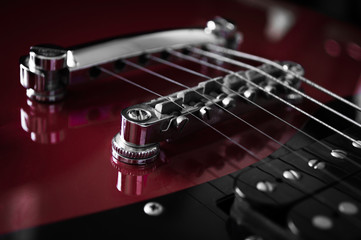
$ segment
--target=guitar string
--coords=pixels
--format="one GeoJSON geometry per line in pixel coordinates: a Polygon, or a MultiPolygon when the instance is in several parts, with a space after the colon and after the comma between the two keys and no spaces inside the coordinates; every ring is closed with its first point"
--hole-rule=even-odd
{"type": "MultiPolygon", "coordinates": [[[[194,117],[200,121],[204,124],[212,129],[224,137],[229,140],[234,144],[242,149],[255,158],[261,162],[262,158],[258,156],[250,150],[245,147],[242,145],[236,142],[231,138],[217,129],[201,119],[189,111],[187,111],[184,107],[177,103],[172,99],[170,98],[166,98],[170,100],[179,107],[184,109],[194,117]]],[[[165,80],[171,80],[171,82],[180,86],[184,85],[172,79],[170,79],[165,76],[159,74],[143,67],[137,64],[131,62],[127,60],[123,60],[123,62],[127,64],[140,70],[153,75],[157,77],[159,77],[165,80]]],[[[107,73],[114,77],[115,77],[140,88],[156,95],[159,97],[164,97],[164,96],[146,88],[147,87],[142,86],[122,77],[103,68],[101,68],[102,71],[107,73]]],[[[246,122],[247,124],[261,133],[265,134],[265,136],[269,136],[261,130],[246,122]]],[[[271,137],[271,141],[272,140],[291,151],[293,150],[289,148],[271,137]]],[[[331,177],[332,178],[336,178],[334,179],[339,180],[336,175],[335,177],[334,175],[327,172],[325,173],[331,177]]],[[[300,190],[304,190],[304,193],[307,194],[308,190],[301,186],[300,190]]],[[[268,163],[266,163],[267,165],[273,169],[277,170],[274,166],[268,163]]],[[[299,156],[304,160],[308,160],[302,156],[298,155],[298,153],[295,154],[299,156]]],[[[185,85],[184,84],[185,88],[190,88],[185,85]]],[[[212,101],[211,99],[208,100],[212,101]]],[[[227,109],[222,109],[225,110],[227,109]]]]}
{"type": "Polygon", "coordinates": [[[253,152],[237,142],[219,130],[203,120],[181,105],[176,102],[175,101],[175,100],[169,97],[166,97],[150,89],[136,83],[128,79],[117,74],[102,67],[98,67],[101,71],[109,75],[125,82],[141,89],[159,97],[163,97],[166,98],[171,101],[176,105],[184,110],[192,116],[201,122],[214,131],[221,135],[234,144],[245,151],[250,155],[259,161],[263,159],[259,157],[253,152]]]}
{"type": "MultiPolygon", "coordinates": [[[[214,99],[212,99],[203,94],[200,93],[188,86],[178,82],[165,76],[153,71],[134,63],[127,60],[123,60],[123,62],[133,67],[138,69],[169,82],[182,87],[188,90],[195,92],[195,93],[216,105],[216,106],[232,116],[260,133],[264,135],[281,146],[283,146],[284,145],[271,136],[259,129],[240,117],[214,101],[214,99]]],[[[291,151],[293,150],[289,149],[287,149],[291,151]]]]}
{"type": "Polygon", "coordinates": [[[327,89],[308,79],[300,75],[295,73],[289,69],[285,68],[280,64],[276,62],[269,59],[242,52],[231,49],[226,48],[212,44],[209,44],[206,46],[215,51],[222,52],[226,54],[230,55],[263,63],[270,65],[283,71],[290,74],[295,77],[299,79],[312,87],[313,87],[338,100],[346,104],[359,111],[361,111],[361,107],[360,107],[348,100],[327,89]]]}
{"type": "MultiPolygon", "coordinates": [[[[297,127],[286,121],[277,115],[268,110],[251,100],[244,96],[238,92],[228,87],[217,81],[213,81],[215,82],[220,86],[226,89],[236,95],[247,101],[249,103],[260,109],[275,118],[292,128],[297,131],[301,133],[305,136],[314,141],[317,142],[329,150],[332,150],[332,148],[315,138],[297,127]]],[[[206,79],[213,79],[213,78],[198,72],[174,63],[151,55],[150,58],[154,61],[164,64],[192,74],[202,77],[206,79]]]]}
{"type": "MultiPolygon", "coordinates": [[[[197,58],[192,57],[178,52],[173,50],[168,49],[169,53],[180,58],[187,60],[203,65],[213,68],[213,69],[217,69],[224,72],[228,72],[230,71],[219,66],[203,61],[197,58]]],[[[326,171],[327,172],[322,172],[333,179],[335,179],[337,182],[342,180],[342,178],[338,177],[331,173],[326,171]]],[[[345,160],[347,160],[353,163],[356,167],[360,168],[361,167],[361,163],[356,162],[348,157],[346,156],[345,160]]],[[[346,186],[355,191],[355,192],[359,190],[348,182],[343,182],[344,186],[346,186]]],[[[301,158],[303,160],[308,161],[308,159],[305,159],[302,155],[301,158]]],[[[275,168],[268,163],[265,163],[268,165],[273,168],[275,168]]],[[[297,152],[296,155],[298,155],[299,156],[297,152]]],[[[328,147],[327,145],[324,146],[328,147]]]]}
{"type": "MultiPolygon", "coordinates": [[[[286,121],[264,108],[259,105],[248,99],[231,89],[227,87],[216,81],[214,82],[217,82],[220,86],[225,87],[229,90],[253,104],[257,107],[263,110],[274,117],[283,122],[289,126],[300,132],[314,141],[318,143],[324,147],[329,150],[332,150],[332,148],[319,140],[310,135],[286,121]]],[[[190,69],[174,63],[160,58],[152,55],[149,58],[152,60],[162,64],[168,65],[169,66],[189,73],[208,79],[212,79],[212,78],[206,75],[190,69]]],[[[288,148],[287,145],[283,144],[280,146],[283,147],[290,151],[295,155],[308,164],[308,163],[310,159],[308,159],[297,152],[295,152],[288,148]]],[[[341,179],[335,175],[329,172],[324,173],[334,180],[338,181],[341,179]]],[[[361,167],[361,164],[357,163],[356,163],[347,157],[347,160],[349,160],[354,163],[355,163],[356,166],[361,167]]],[[[269,163],[267,162],[265,163],[273,169],[276,169],[269,163]]],[[[354,188],[350,185],[349,187],[350,187],[354,188]]],[[[345,184],[345,185],[349,185],[350,184],[345,184]]]]}
{"type": "MultiPolygon", "coordinates": [[[[246,148],[242,145],[238,143],[214,127],[204,121],[192,113],[188,111],[185,109],[187,112],[207,126],[221,135],[230,141],[234,144],[239,147],[258,160],[260,161],[263,160],[250,150],[246,148]]],[[[145,87],[133,82],[128,79],[125,78],[102,67],[98,67],[101,71],[111,76],[121,80],[127,83],[146,91],[159,97],[164,97],[164,96],[149,89],[145,87]]],[[[178,104],[170,98],[167,98],[170,100],[175,104],[184,109],[183,106],[182,106],[178,104]]],[[[357,224],[352,219],[351,224],[357,224]]],[[[308,191],[305,191],[304,194],[309,195],[308,191]]],[[[354,189],[354,188],[355,187],[351,186],[350,187],[354,189]]],[[[348,184],[346,183],[346,185],[350,185],[348,184]]],[[[270,167],[274,168],[273,166],[270,167]]],[[[271,166],[268,164],[267,164],[267,165],[271,166]]]]}
{"type": "Polygon", "coordinates": [[[361,128],[361,124],[353,120],[333,109],[313,98],[299,90],[287,84],[265,72],[255,67],[245,63],[231,59],[227,57],[221,56],[221,55],[206,51],[196,47],[192,47],[189,49],[195,53],[208,57],[222,61],[224,61],[233,65],[246,68],[257,72],[265,76],[275,82],[276,82],[298,94],[311,101],[323,108],[342,118],[355,125],[361,128]]]}
{"type": "MultiPolygon", "coordinates": [[[[313,116],[307,112],[290,103],[274,94],[273,93],[266,90],[260,86],[254,83],[246,78],[242,76],[237,73],[219,66],[211,64],[207,62],[196,58],[196,61],[201,64],[209,67],[214,68],[227,73],[234,74],[254,87],[262,91],[278,100],[292,108],[298,111],[317,122],[344,137],[354,143],[360,146],[359,141],[358,141],[326,123],[317,118],[313,116]]],[[[190,58],[190,56],[187,56],[173,50],[168,50],[171,54],[177,56],[181,58],[187,59],[191,61],[195,62],[195,60],[190,58]]]]}

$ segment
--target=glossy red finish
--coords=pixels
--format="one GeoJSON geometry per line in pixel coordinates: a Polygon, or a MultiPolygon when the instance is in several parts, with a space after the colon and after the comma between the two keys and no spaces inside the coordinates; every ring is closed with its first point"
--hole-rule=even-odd
{"type": "MultiPolygon", "coordinates": [[[[234,20],[245,37],[241,50],[273,59],[296,61],[304,66],[307,77],[343,96],[360,92],[361,36],[359,29],[332,20],[301,8],[265,1],[201,1],[160,2],[148,1],[108,1],[104,3],[94,3],[87,1],[61,1],[49,6],[47,1],[8,2],[0,9],[2,26],[2,81],[0,121],[0,234],[122,206],[196,185],[220,177],[258,161],[208,129],[172,143],[162,143],[159,162],[144,169],[125,165],[120,166],[111,161],[111,139],[119,131],[120,112],[124,107],[151,100],[154,96],[134,87],[113,79],[72,87],[65,101],[50,105],[40,104],[27,100],[24,89],[19,82],[19,57],[28,53],[30,45],[51,43],[65,47],[123,34],[191,26],[204,26],[207,20],[219,15],[234,20]],[[273,25],[270,16],[283,9],[283,16],[291,16],[286,23],[294,23],[281,29],[273,25]]],[[[252,150],[261,158],[276,150],[279,146],[237,121],[231,120],[219,125],[219,129],[252,150]]],[[[288,127],[263,113],[256,111],[245,115],[246,119],[281,142],[286,142],[294,132],[288,127]]],[[[156,79],[147,77],[141,82],[166,95],[180,89],[156,79]]],[[[298,127],[305,121],[295,112],[278,108],[279,114],[298,127]]],[[[331,99],[305,85],[305,92],[325,101],[331,99]]]]}

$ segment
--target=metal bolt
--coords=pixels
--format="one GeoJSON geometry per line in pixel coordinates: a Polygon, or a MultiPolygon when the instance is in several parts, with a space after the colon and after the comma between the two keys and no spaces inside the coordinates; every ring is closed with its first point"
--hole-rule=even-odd
{"type": "Polygon", "coordinates": [[[151,118],[151,113],[149,111],[139,108],[133,108],[135,109],[130,109],[127,113],[127,115],[130,119],[138,121],[143,121],[147,120],[151,118]]]}
{"type": "Polygon", "coordinates": [[[331,155],[336,158],[343,159],[347,157],[347,153],[345,151],[337,149],[331,151],[331,155]]]}
{"type": "Polygon", "coordinates": [[[358,213],[358,208],[354,203],[348,202],[341,202],[338,207],[338,209],[341,213],[349,215],[353,215],[357,213],[358,213]]]}
{"type": "Polygon", "coordinates": [[[296,171],[291,169],[292,170],[287,170],[283,172],[283,176],[285,179],[292,180],[299,180],[301,178],[301,174],[300,173],[296,171]]]}
{"type": "Polygon", "coordinates": [[[272,183],[268,181],[261,181],[257,183],[256,187],[259,191],[266,192],[270,192],[274,191],[274,190],[276,186],[276,184],[274,183],[272,183]]]}
{"type": "Polygon", "coordinates": [[[326,163],[317,159],[312,159],[308,161],[308,166],[314,169],[324,169],[326,167],[326,163]]]}
{"type": "Polygon", "coordinates": [[[312,218],[312,222],[313,226],[320,229],[325,230],[331,229],[333,225],[333,221],[329,217],[321,215],[317,215],[312,218]]]}
{"type": "Polygon", "coordinates": [[[162,214],[164,210],[164,208],[160,203],[154,202],[149,202],[145,204],[144,209],[143,209],[146,214],[150,216],[158,216],[162,214]]]}

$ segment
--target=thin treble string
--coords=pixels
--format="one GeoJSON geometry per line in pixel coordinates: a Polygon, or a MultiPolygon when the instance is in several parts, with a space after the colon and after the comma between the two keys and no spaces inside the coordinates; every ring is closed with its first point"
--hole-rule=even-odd
{"type": "Polygon", "coordinates": [[[285,72],[288,73],[304,82],[312,87],[313,87],[346,104],[359,111],[361,111],[361,107],[360,107],[344,98],[329,90],[306,78],[300,75],[295,73],[289,69],[285,69],[282,65],[276,62],[269,59],[242,52],[231,49],[226,48],[212,44],[208,44],[207,46],[211,49],[216,51],[221,52],[238,57],[255,61],[268,64],[285,72]]]}
{"type": "Polygon", "coordinates": [[[204,121],[181,105],[175,102],[172,98],[166,97],[145,87],[134,82],[117,74],[110,71],[102,67],[98,67],[101,71],[109,75],[141,89],[157,96],[166,98],[171,101],[176,105],[184,110],[195,118],[197,119],[211,129],[221,135],[234,144],[245,151],[250,155],[256,159],[260,161],[261,160],[263,160],[250,150],[245,147],[234,140],[233,139],[222,132],[208,123],[204,121]]]}
{"type": "MultiPolygon", "coordinates": [[[[191,91],[195,92],[195,93],[211,102],[221,109],[234,117],[255,130],[264,135],[281,146],[283,146],[284,145],[271,136],[254,126],[248,122],[222,106],[217,103],[212,99],[200,93],[193,89],[188,86],[178,82],[165,76],[148,69],[127,60],[123,60],[124,62],[125,63],[133,67],[155,76],[167,81],[175,84],[191,91]]],[[[287,149],[290,150],[292,149],[287,149]]]]}
{"type": "MultiPolygon", "coordinates": [[[[237,73],[225,68],[215,65],[199,59],[197,59],[197,62],[209,67],[228,73],[233,74],[245,81],[254,87],[264,92],[273,97],[292,108],[298,111],[317,122],[344,137],[357,144],[358,144],[357,140],[356,140],[349,136],[343,133],[337,129],[324,122],[305,111],[290,103],[278,96],[266,90],[257,84],[251,81],[237,73]]],[[[184,55],[180,53],[173,50],[168,50],[170,53],[176,56],[195,62],[190,56],[181,56],[184,55]]]]}
{"type": "MultiPolygon", "coordinates": [[[[288,122],[281,118],[277,115],[264,108],[258,104],[252,101],[246,97],[230,88],[229,87],[224,85],[217,81],[215,81],[217,84],[240,97],[268,114],[275,118],[284,123],[295,130],[301,133],[305,136],[311,139],[316,142],[320,143],[323,146],[329,150],[332,150],[332,148],[317,139],[300,129],[288,122]]],[[[198,72],[182,66],[163,59],[156,57],[152,55],[152,56],[149,57],[154,61],[164,64],[195,75],[202,77],[206,79],[212,79],[212,78],[208,76],[198,72]]]]}
{"type": "Polygon", "coordinates": [[[357,126],[361,128],[361,124],[353,120],[333,109],[315,99],[295,88],[285,83],[280,80],[261,70],[255,67],[248,64],[244,63],[222,56],[218,54],[213,53],[194,47],[189,48],[194,52],[202,55],[208,57],[227,62],[231,64],[249,69],[250,69],[259,73],[287,88],[298,94],[322,107],[336,115],[357,126]]]}

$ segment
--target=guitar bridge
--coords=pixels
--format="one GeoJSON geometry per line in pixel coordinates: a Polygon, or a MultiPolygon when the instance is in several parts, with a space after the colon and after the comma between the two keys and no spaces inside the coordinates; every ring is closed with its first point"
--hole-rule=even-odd
{"type": "MultiPolygon", "coordinates": [[[[114,159],[131,164],[144,164],[153,161],[159,154],[159,143],[166,140],[173,140],[207,126],[211,126],[232,117],[237,116],[252,109],[254,104],[261,106],[275,102],[269,96],[296,102],[303,98],[298,94],[290,91],[288,87],[299,88],[300,83],[297,77],[303,74],[302,66],[292,62],[279,62],[281,69],[268,64],[246,70],[236,71],[226,70],[224,76],[209,79],[200,83],[195,87],[187,87],[183,90],[166,96],[162,96],[149,102],[132,106],[123,110],[121,114],[121,131],[112,139],[112,154],[114,159]]],[[[80,47],[75,47],[67,49],[51,45],[40,45],[31,47],[29,55],[20,58],[20,82],[26,89],[26,93],[29,98],[39,102],[53,102],[61,100],[65,97],[68,86],[106,77],[105,73],[119,70],[123,65],[132,64],[127,59],[147,59],[156,54],[165,53],[181,54],[179,50],[199,49],[192,52],[196,55],[209,45],[231,48],[237,48],[241,40],[241,35],[233,24],[220,17],[208,22],[206,29],[184,29],[158,32],[123,38],[117,38],[80,47]]],[[[217,64],[223,63],[220,59],[217,64]]]]}
{"type": "MultiPolygon", "coordinates": [[[[249,102],[262,106],[272,103],[270,99],[269,94],[275,95],[282,99],[296,103],[302,98],[296,95],[280,84],[276,84],[270,79],[273,78],[287,84],[291,84],[295,87],[299,88],[300,82],[294,77],[280,69],[265,64],[258,67],[258,71],[254,70],[239,71],[225,75],[227,76],[214,78],[200,83],[196,87],[190,88],[144,103],[135,105],[122,110],[121,115],[122,119],[120,132],[112,139],[112,149],[113,157],[117,160],[132,164],[144,164],[153,161],[159,153],[159,142],[173,140],[185,135],[192,133],[204,127],[212,125],[251,110],[253,106],[249,102]],[[254,86],[261,86],[267,91],[263,92],[254,86]],[[263,72],[265,75],[258,73],[263,72]]],[[[302,74],[303,70],[301,66],[292,62],[281,62],[280,64],[288,69],[292,69],[298,74],[302,74]]]]}

